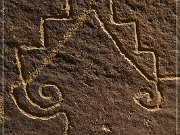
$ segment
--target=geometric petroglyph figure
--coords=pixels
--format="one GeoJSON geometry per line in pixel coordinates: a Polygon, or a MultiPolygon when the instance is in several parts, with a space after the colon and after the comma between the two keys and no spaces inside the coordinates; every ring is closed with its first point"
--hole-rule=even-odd
{"type": "Polygon", "coordinates": [[[114,43],[114,44],[118,50],[133,67],[143,76],[146,81],[152,84],[152,88],[144,88],[140,89],[138,93],[137,92],[133,98],[135,102],[136,103],[145,109],[149,111],[155,111],[159,110],[164,99],[163,94],[159,85],[160,81],[163,80],[179,80],[180,78],[180,77],[168,77],[160,78],[158,77],[159,71],[159,60],[157,52],[151,49],[139,47],[138,23],[136,20],[124,20],[125,23],[119,23],[115,22],[116,18],[115,13],[114,15],[115,11],[113,0],[109,0],[109,6],[110,10],[109,17],[110,15],[109,23],[106,22],[108,21],[103,21],[100,16],[100,11],[98,14],[98,8],[94,8],[102,28],[107,33],[114,43]]]}
{"type": "MultiPolygon", "coordinates": [[[[64,97],[63,96],[61,87],[57,83],[52,80],[48,80],[48,78],[43,78],[43,81],[39,82],[39,83],[35,81],[36,77],[39,75],[41,68],[46,65],[47,62],[48,64],[48,59],[54,55],[54,51],[61,48],[62,44],[53,50],[46,48],[44,38],[44,26],[45,20],[49,19],[47,18],[44,19],[42,16],[40,26],[40,38],[42,47],[38,48],[31,47],[27,47],[23,44],[19,47],[15,49],[16,59],[17,66],[19,71],[19,76],[20,82],[11,85],[11,96],[20,112],[26,116],[32,119],[47,120],[49,120],[59,116],[60,114],[60,119],[63,117],[64,128],[63,129],[64,135],[68,135],[69,120],[66,112],[62,111],[61,107],[62,103],[64,97]],[[30,73],[28,77],[25,74],[26,69],[26,65],[24,62],[23,55],[23,51],[26,50],[30,50],[28,51],[35,50],[42,50],[44,51],[48,50],[49,52],[47,58],[43,58],[43,65],[42,65],[36,69],[35,69],[34,73],[30,73]]],[[[66,3],[66,10],[67,14],[66,18],[62,18],[58,20],[68,20],[69,12],[70,12],[69,5],[69,1],[67,0],[66,3]]],[[[53,20],[55,19],[53,18],[49,18],[53,20]]]]}
{"type": "MultiPolygon", "coordinates": [[[[152,85],[151,89],[146,88],[142,88],[133,98],[136,103],[145,109],[149,111],[154,111],[159,110],[163,99],[161,91],[158,85],[159,81],[159,78],[157,78],[157,58],[155,52],[147,50],[139,50],[137,38],[137,28],[136,22],[131,22],[119,24],[114,22],[113,15],[113,4],[112,0],[110,0],[110,23],[103,20],[97,8],[93,6],[87,10],[80,16],[74,20],[70,18],[71,6],[67,0],[67,17],[61,18],[51,18],[49,17],[41,20],[40,29],[42,47],[37,48],[23,45],[16,49],[16,55],[17,65],[19,69],[19,77],[21,81],[18,85],[12,85],[12,92],[11,94],[14,101],[21,112],[25,115],[33,119],[38,119],[47,120],[56,117],[61,114],[66,117],[66,126],[64,133],[67,134],[69,122],[66,113],[61,110],[61,102],[63,99],[62,90],[59,85],[51,80],[48,80],[40,83],[36,82],[36,79],[43,69],[56,55],[61,49],[70,37],[74,34],[87,18],[88,14],[92,14],[98,22],[100,27],[108,36],[113,42],[116,48],[119,52],[144,78],[148,82],[152,85]],[[70,24],[67,29],[61,31],[57,41],[53,42],[52,44],[58,44],[55,46],[46,46],[47,42],[44,37],[45,29],[44,25],[48,21],[58,21],[63,24],[68,22],[70,24]],[[27,52],[29,51],[40,52],[44,54],[42,58],[38,57],[39,65],[29,69],[27,72],[26,66],[31,65],[31,61],[33,64],[33,59],[28,59],[28,60],[24,57],[23,52],[27,52]],[[123,41],[125,45],[125,40],[120,40],[121,35],[118,30],[127,30],[129,29],[131,30],[130,37],[134,38],[131,43],[129,48],[123,47],[123,41]],[[150,58],[147,60],[143,59],[144,55],[150,58]],[[141,66],[146,66],[147,68],[145,69],[141,66]],[[131,51],[127,51],[128,48],[131,51]],[[141,60],[143,62],[138,62],[141,60]]],[[[47,41],[51,43],[51,40],[47,41]]],[[[46,78],[43,79],[46,80],[46,78]]]]}
{"type": "MultiPolygon", "coordinates": [[[[11,91],[11,95],[15,103],[19,109],[22,113],[30,118],[35,119],[48,120],[58,116],[59,115],[64,115],[65,119],[65,129],[64,134],[67,134],[68,130],[69,121],[66,112],[64,112],[61,108],[61,102],[63,98],[62,90],[58,84],[52,80],[48,80],[48,78],[43,78],[41,82],[36,82],[36,79],[42,71],[43,69],[56,55],[67,41],[83,23],[81,22],[85,19],[85,15],[82,15],[79,20],[80,20],[80,23],[76,24],[74,24],[70,27],[68,31],[61,31],[62,36],[62,40],[58,42],[58,45],[51,47],[47,47],[43,44],[41,48],[31,47],[25,46],[23,45],[16,49],[16,55],[17,65],[19,69],[19,77],[21,81],[19,84],[13,85],[12,84],[11,91]],[[46,52],[42,59],[38,58],[40,64],[36,67],[34,64],[35,68],[35,69],[31,68],[27,70],[26,66],[33,65],[33,60],[37,60],[35,58],[30,60],[31,59],[26,59],[23,54],[25,52],[32,52],[34,51],[35,53],[39,51],[44,52],[46,52]],[[25,71],[30,70],[27,72],[25,71]]],[[[55,20],[63,22],[61,23],[68,22],[75,22],[71,19],[68,19],[68,17],[66,18],[57,19],[53,18],[48,18],[44,20],[42,20],[42,24],[44,21],[48,21],[55,20]]],[[[42,43],[46,43],[44,39],[44,29],[41,24],[41,31],[42,43]]]]}
{"type": "Polygon", "coordinates": [[[111,39],[114,43],[114,44],[117,49],[132,66],[142,75],[147,82],[151,83],[152,87],[151,90],[146,89],[142,88],[143,89],[138,91],[140,92],[136,94],[133,98],[135,102],[136,103],[145,109],[149,111],[154,111],[158,110],[161,105],[162,99],[162,94],[158,87],[157,68],[156,57],[154,53],[155,52],[150,51],[142,50],[144,51],[139,51],[138,43],[137,41],[136,22],[131,22],[119,24],[115,22],[114,23],[113,10],[113,4],[112,0],[110,0],[110,12],[111,10],[110,17],[110,23],[105,22],[100,16],[98,12],[98,9],[93,7],[94,12],[96,17],[99,22],[101,27],[104,31],[111,39]],[[116,33],[116,28],[118,28],[122,30],[126,30],[130,28],[132,29],[132,34],[128,32],[128,34],[132,35],[131,37],[135,40],[131,43],[129,48],[124,47],[122,42],[120,40],[121,36],[119,36],[118,30],[116,33]],[[150,66],[152,71],[149,75],[141,66],[142,65],[148,65],[147,60],[143,59],[144,57],[141,56],[145,55],[152,58],[153,59],[149,59],[150,62],[152,66],[150,66]],[[141,64],[139,61],[141,58],[141,64]],[[126,50],[130,50],[129,52],[126,50]]]}
{"type": "MultiPolygon", "coordinates": [[[[32,119],[47,120],[54,118],[60,115],[64,117],[65,122],[64,129],[64,135],[67,135],[69,122],[68,118],[66,113],[61,111],[61,103],[63,99],[62,91],[60,87],[56,83],[49,81],[42,84],[37,83],[37,84],[32,81],[34,80],[25,80],[22,74],[22,62],[20,59],[21,56],[17,56],[19,55],[19,49],[16,49],[16,55],[17,65],[19,69],[19,77],[21,81],[20,83],[11,86],[11,95],[16,105],[21,112],[22,113],[26,116],[32,119]]],[[[46,79],[47,78],[43,79],[46,80],[46,79]]]]}
{"type": "MultiPolygon", "coordinates": [[[[60,32],[63,33],[62,38],[59,42],[58,46],[46,47],[46,42],[44,36],[44,25],[45,21],[57,20],[62,22],[70,22],[73,20],[69,18],[63,18],[59,19],[53,18],[47,18],[41,21],[40,28],[42,47],[38,48],[25,46],[23,45],[16,49],[16,55],[17,65],[19,69],[19,77],[21,81],[18,85],[12,85],[12,90],[11,94],[14,101],[17,106],[22,113],[27,116],[33,119],[37,119],[46,120],[56,117],[63,114],[66,118],[66,126],[64,133],[67,134],[69,122],[65,112],[61,111],[61,102],[63,98],[61,91],[61,89],[56,82],[50,81],[38,83],[39,82],[35,82],[36,77],[40,74],[41,70],[50,62],[61,49],[65,43],[76,31],[83,23],[86,19],[88,13],[93,13],[98,22],[101,28],[109,37],[114,43],[114,44],[121,54],[123,54],[125,58],[129,61],[142,76],[149,81],[149,80],[141,71],[133,61],[124,50],[122,52],[122,47],[119,46],[118,36],[117,37],[108,29],[107,24],[101,18],[98,14],[98,10],[94,8],[90,9],[92,10],[88,10],[81,16],[77,18],[79,23],[75,23],[71,26],[69,26],[69,30],[60,32]],[[30,69],[30,71],[26,73],[26,65],[28,65],[24,57],[23,56],[23,51],[37,51],[35,50],[46,51],[45,56],[40,60],[40,64],[34,70],[30,69]]],[[[159,105],[161,101],[160,93],[158,93],[157,83],[152,81],[155,90],[153,94],[157,94],[159,99],[152,106],[148,103],[152,101],[150,94],[146,93],[149,92],[145,90],[141,92],[134,97],[136,103],[147,109],[158,109],[159,105]]],[[[118,27],[122,27],[132,25],[135,27],[135,23],[123,24],[117,24],[112,21],[110,25],[118,27]]],[[[67,12],[69,12],[70,8],[67,8],[67,12]]],[[[112,6],[112,2],[110,5],[112,6]]],[[[66,6],[70,7],[70,5],[66,6]]],[[[30,62],[32,61],[28,60],[30,62]]]]}

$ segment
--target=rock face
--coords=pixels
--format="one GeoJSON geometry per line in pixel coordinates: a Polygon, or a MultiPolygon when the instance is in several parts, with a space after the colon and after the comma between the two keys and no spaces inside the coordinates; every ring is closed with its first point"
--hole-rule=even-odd
{"type": "Polygon", "coordinates": [[[87,0],[50,0],[6,0],[4,9],[5,17],[4,71],[5,75],[4,80],[4,122],[4,134],[7,135],[115,135],[176,135],[179,126],[177,122],[177,100],[178,83],[180,83],[180,74],[176,73],[178,69],[178,63],[176,47],[176,0],[155,0],[87,0]]]}

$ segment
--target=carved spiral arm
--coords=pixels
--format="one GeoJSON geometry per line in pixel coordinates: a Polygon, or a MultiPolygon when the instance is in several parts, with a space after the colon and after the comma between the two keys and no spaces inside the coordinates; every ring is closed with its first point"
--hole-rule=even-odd
{"type": "Polygon", "coordinates": [[[150,111],[154,111],[160,109],[162,101],[163,100],[162,93],[160,93],[159,88],[158,89],[157,84],[155,84],[155,86],[153,90],[153,91],[147,88],[143,89],[142,89],[137,93],[135,94],[134,98],[135,102],[144,108],[150,111]]]}
{"type": "Polygon", "coordinates": [[[59,87],[53,84],[42,84],[44,85],[40,85],[38,89],[33,89],[28,85],[22,85],[16,88],[13,88],[12,91],[12,95],[15,102],[17,106],[21,111],[25,115],[35,119],[36,118],[45,119],[49,119],[58,115],[60,111],[61,107],[62,95],[60,91],[59,87]]]}

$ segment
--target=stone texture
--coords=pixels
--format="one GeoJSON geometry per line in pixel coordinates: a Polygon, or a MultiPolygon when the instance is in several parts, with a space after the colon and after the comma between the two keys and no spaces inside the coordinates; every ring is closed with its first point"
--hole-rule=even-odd
{"type": "Polygon", "coordinates": [[[179,128],[176,122],[176,112],[178,107],[176,106],[177,90],[177,84],[180,83],[180,75],[175,75],[177,70],[176,51],[175,19],[176,15],[176,4],[174,0],[170,1],[166,0],[162,1],[144,0],[140,1],[136,0],[91,0],[87,1],[83,0],[58,0],[46,1],[38,0],[34,1],[20,0],[7,0],[5,3],[5,60],[4,70],[5,72],[5,85],[4,108],[5,112],[4,125],[4,134],[9,135],[122,135],[176,135],[176,128],[179,128]]]}

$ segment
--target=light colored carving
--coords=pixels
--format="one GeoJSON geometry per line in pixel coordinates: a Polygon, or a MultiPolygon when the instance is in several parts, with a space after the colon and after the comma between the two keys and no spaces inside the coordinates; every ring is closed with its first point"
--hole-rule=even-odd
{"type": "MultiPolygon", "coordinates": [[[[27,82],[30,82],[35,79],[35,78],[42,70],[56,55],[61,49],[62,48],[63,48],[65,43],[67,42],[69,38],[73,36],[80,26],[82,26],[84,21],[85,21],[86,17],[86,16],[84,13],[81,17],[80,15],[80,23],[78,23],[72,28],[67,31],[64,36],[64,40],[63,41],[59,41],[59,44],[56,46],[48,49],[48,53],[47,57],[43,58],[42,63],[43,63],[42,66],[37,67],[37,69],[31,74],[27,80],[27,82]]],[[[27,47],[23,46],[21,48],[30,50],[33,49],[38,49],[47,50],[47,48],[37,48],[33,47],[32,49],[30,46],[30,48],[26,46],[27,47]]],[[[54,20],[53,18],[49,18],[48,20],[54,20]]],[[[67,20],[63,18],[64,19],[57,19],[63,21],[63,20],[67,20]]],[[[69,20],[71,20],[70,18],[69,20]]]]}
{"type": "Polygon", "coordinates": [[[142,98],[146,97],[147,101],[147,102],[152,100],[148,92],[140,92],[135,94],[135,98],[134,96],[133,98],[135,102],[136,103],[145,109],[149,111],[155,111],[160,110],[160,106],[163,99],[162,95],[158,87],[158,84],[160,80],[179,80],[179,77],[171,77],[159,78],[158,76],[158,72],[157,72],[159,67],[158,67],[157,63],[159,62],[157,57],[153,51],[139,51],[138,39],[137,32],[137,28],[136,22],[132,22],[119,24],[114,21],[113,16],[114,15],[112,5],[113,7],[113,2],[114,1],[110,0],[110,9],[111,13],[110,16],[110,20],[111,24],[120,26],[123,25],[127,25],[132,24],[134,25],[135,35],[134,35],[136,43],[135,46],[135,50],[134,52],[138,54],[145,53],[151,53],[153,55],[154,63],[154,69],[153,73],[155,77],[153,80],[149,79],[136,65],[136,64],[131,61],[132,60],[125,56],[127,55],[123,53],[118,46],[116,42],[108,31],[105,27],[105,22],[102,21],[104,20],[100,20],[100,18],[96,9],[94,10],[96,19],[99,21],[100,25],[103,30],[113,42],[115,46],[120,53],[122,55],[123,55],[126,60],[146,79],[146,81],[151,83],[155,85],[155,91],[157,95],[158,100],[156,101],[157,105],[152,108],[148,108],[148,107],[141,104],[140,101],[142,98]]]}
{"type": "MultiPolygon", "coordinates": [[[[135,38],[136,42],[135,47],[135,53],[139,54],[142,53],[152,53],[154,61],[154,70],[153,74],[155,75],[154,81],[150,81],[146,76],[146,75],[142,74],[144,73],[139,70],[139,69],[135,67],[135,68],[148,82],[155,83],[156,88],[156,92],[158,96],[157,107],[153,108],[154,109],[149,109],[141,104],[140,104],[139,100],[144,97],[146,97],[147,101],[147,102],[153,100],[150,97],[149,93],[147,92],[142,92],[144,93],[140,92],[135,94],[135,98],[134,96],[133,98],[135,102],[136,103],[145,109],[147,109],[149,111],[156,111],[160,109],[159,106],[160,106],[163,99],[161,92],[159,90],[158,85],[159,81],[166,80],[180,80],[180,77],[172,77],[174,76],[168,77],[168,76],[163,78],[159,78],[158,75],[158,71],[157,73],[159,67],[158,67],[157,63],[159,63],[159,60],[155,54],[155,52],[151,51],[152,52],[148,51],[139,51],[139,49],[137,32],[136,29],[137,30],[136,26],[137,28],[136,22],[131,22],[129,23],[133,23],[135,29],[135,38]]],[[[110,9],[111,13],[110,17],[111,23],[117,25],[121,25],[114,22],[113,17],[114,19],[113,14],[114,16],[113,9],[113,0],[110,0],[110,9]]],[[[136,65],[133,63],[129,60],[128,60],[134,67],[136,65]]]]}
{"type": "Polygon", "coordinates": [[[44,25],[43,27],[44,23],[44,20],[41,16],[40,27],[40,31],[39,29],[40,34],[40,38],[41,44],[44,48],[44,25]]]}
{"type": "MultiPolygon", "coordinates": [[[[149,109],[141,104],[139,101],[141,98],[145,96],[146,97],[148,96],[148,93],[145,94],[139,93],[135,95],[135,98],[133,98],[135,102],[136,103],[144,108],[145,108],[150,111],[158,110],[159,108],[159,106],[161,103],[162,98],[160,92],[158,91],[157,84],[155,81],[150,80],[146,77],[147,76],[142,73],[144,72],[141,72],[138,68],[130,59],[126,57],[126,54],[123,54],[118,46],[116,42],[111,35],[107,30],[104,25],[104,23],[100,20],[96,11],[94,9],[93,11],[95,14],[95,16],[98,21],[100,25],[103,30],[113,42],[115,46],[122,56],[136,69],[146,80],[147,81],[152,83],[156,83],[156,92],[158,96],[158,102],[156,106],[152,109],[149,109]]],[[[146,52],[144,53],[148,53],[150,52],[146,52]]],[[[149,99],[151,97],[146,98],[149,99]]],[[[116,25],[118,25],[117,23],[116,25]]]]}
{"type": "MultiPolygon", "coordinates": [[[[139,70],[135,64],[131,62],[131,60],[127,58],[125,54],[122,53],[118,46],[116,42],[105,28],[104,23],[100,20],[96,11],[94,9],[93,11],[95,14],[95,16],[99,23],[102,29],[108,36],[113,42],[115,46],[120,53],[122,56],[123,54],[124,59],[126,59],[139,73],[148,81],[150,80],[139,70]]],[[[116,25],[118,25],[117,23],[116,25]]],[[[121,23],[120,25],[122,25],[121,23]]]]}
{"type": "MultiPolygon", "coordinates": [[[[59,43],[56,47],[48,48],[48,52],[47,56],[43,58],[42,62],[43,64],[36,69],[33,73],[31,73],[29,77],[25,80],[22,75],[22,63],[20,59],[19,60],[18,48],[16,51],[16,55],[17,65],[20,73],[19,77],[21,81],[19,84],[13,85],[12,86],[12,92],[11,94],[14,101],[17,106],[22,113],[30,118],[34,119],[38,119],[47,120],[55,117],[59,115],[60,114],[64,114],[66,117],[66,130],[68,130],[68,126],[69,122],[65,112],[58,112],[54,114],[51,116],[41,117],[34,115],[31,114],[27,112],[20,107],[19,106],[16,100],[17,100],[13,95],[13,90],[14,92],[15,88],[22,87],[25,92],[26,92],[26,97],[30,104],[31,103],[33,107],[39,108],[42,111],[48,111],[60,106],[60,104],[56,104],[51,107],[45,108],[43,108],[35,103],[31,101],[31,100],[28,96],[26,90],[27,84],[31,83],[40,73],[43,69],[56,55],[64,46],[64,45],[68,40],[70,38],[74,35],[79,28],[81,26],[82,26],[87,17],[87,13],[88,14],[93,12],[95,17],[98,21],[101,28],[108,36],[112,41],[119,52],[142,76],[146,79],[146,81],[154,84],[156,89],[155,91],[158,97],[157,105],[152,109],[151,107],[151,109],[143,105],[139,102],[141,98],[146,97],[147,101],[147,102],[152,100],[148,92],[142,92],[136,93],[134,97],[133,98],[136,104],[140,105],[140,106],[149,111],[156,111],[160,109],[159,107],[162,101],[162,96],[160,92],[157,83],[158,85],[159,80],[179,80],[179,78],[175,77],[158,78],[157,72],[158,68],[157,66],[158,60],[155,55],[154,52],[148,51],[139,51],[139,47],[138,42],[136,27],[137,27],[136,22],[132,22],[119,24],[114,21],[113,18],[113,12],[112,8],[113,2],[114,1],[110,0],[110,9],[111,13],[110,18],[111,23],[118,26],[125,25],[133,24],[135,28],[135,34],[134,36],[136,41],[135,48],[135,53],[152,53],[154,60],[154,71],[153,73],[155,76],[154,80],[150,80],[137,66],[137,65],[132,62],[132,60],[127,57],[120,49],[117,44],[116,40],[114,40],[112,36],[106,28],[105,26],[105,22],[102,22],[104,21],[100,19],[98,12],[94,9],[85,11],[80,17],[79,15],[79,23],[76,24],[65,33],[62,41],[59,41],[59,43]]],[[[38,49],[47,50],[47,49],[44,44],[44,21],[49,20],[63,21],[72,20],[69,18],[52,18],[50,17],[45,19],[41,18],[40,29],[40,38],[42,46],[38,48],[36,47],[21,46],[21,49],[25,50],[29,50],[38,49]]],[[[49,100],[50,98],[51,97],[47,97],[42,94],[42,87],[47,86],[52,86],[56,90],[59,95],[60,99],[61,98],[61,94],[59,88],[55,85],[49,84],[45,84],[39,87],[39,93],[42,98],[49,100]]],[[[67,0],[66,7],[67,14],[69,15],[71,6],[69,4],[69,0],[67,0]]]]}
{"type": "MultiPolygon", "coordinates": [[[[22,76],[21,66],[21,62],[20,62],[18,54],[18,50],[16,48],[16,58],[17,64],[19,71],[20,72],[19,77],[21,81],[18,85],[12,85],[11,88],[12,92],[11,90],[11,94],[15,102],[16,103],[17,103],[16,100],[13,95],[13,90],[16,88],[21,87],[26,91],[26,88],[28,83],[26,82],[25,81],[23,77],[22,76]]],[[[32,102],[28,95],[27,96],[27,92],[24,93],[26,93],[26,98],[32,105],[33,106],[45,111],[54,109],[55,108],[60,106],[60,104],[54,104],[53,106],[46,108],[42,108],[37,104],[32,102]]],[[[52,86],[54,87],[57,92],[57,93],[59,96],[59,98],[62,98],[62,95],[58,87],[54,85],[51,85],[52,86]]],[[[41,88],[45,86],[49,86],[50,84],[44,84],[40,86],[38,90],[41,94],[41,88]]],[[[51,117],[47,118],[45,119],[49,119],[52,117],[50,116],[51,117]]],[[[23,110],[22,107],[21,110],[23,110]]],[[[36,118],[36,116],[33,117],[36,118]]],[[[40,117],[39,119],[41,119],[40,117]]],[[[44,119],[43,117],[42,119],[44,119]]],[[[44,96],[43,97],[44,99],[44,96]]]]}
{"type": "MultiPolygon", "coordinates": [[[[16,49],[15,48],[16,55],[16,59],[17,65],[19,72],[19,76],[20,82],[15,84],[12,84],[11,87],[11,95],[14,102],[21,113],[30,118],[33,119],[48,120],[56,117],[60,115],[64,115],[65,119],[64,124],[65,129],[64,131],[64,135],[68,135],[69,120],[66,113],[62,111],[59,111],[61,106],[62,96],[61,92],[59,88],[59,87],[54,84],[42,84],[39,88],[38,90],[40,97],[48,101],[49,100],[52,98],[47,96],[43,95],[42,90],[43,87],[50,87],[54,90],[55,90],[59,98],[59,101],[56,103],[48,107],[43,108],[42,106],[38,104],[34,102],[33,102],[27,93],[27,85],[31,83],[34,79],[40,72],[40,71],[44,66],[48,64],[55,55],[63,46],[63,45],[67,40],[69,38],[73,35],[75,31],[78,27],[76,25],[74,31],[70,30],[64,35],[64,39],[66,40],[60,42],[58,46],[59,47],[52,48],[52,50],[50,50],[49,56],[43,60],[44,64],[43,66],[38,68],[28,79],[24,79],[24,78],[22,75],[22,62],[20,58],[21,57],[19,52],[20,50],[21,49],[27,50],[38,49],[47,50],[47,49],[44,44],[44,22],[46,19],[45,19],[41,17],[40,28],[40,35],[41,47],[39,48],[35,47],[21,46],[21,48],[16,49]],[[31,113],[31,111],[27,110],[21,106],[18,102],[17,98],[14,94],[15,91],[20,91],[18,90],[22,90],[24,91],[24,95],[23,95],[25,99],[30,105],[31,108],[35,110],[39,110],[38,114],[36,113],[31,113]],[[50,110],[55,111],[51,114],[52,113],[48,113],[52,111],[50,110]],[[57,110],[56,112],[56,108],[58,108],[57,110]]],[[[70,7],[69,3],[69,0],[67,0],[66,3],[66,9],[68,16],[69,14],[70,7]]],[[[63,18],[61,19],[57,19],[59,20],[66,20],[69,18],[63,18]]],[[[57,18],[47,18],[47,21],[49,19],[55,19],[57,18]]],[[[23,103],[22,103],[23,105],[25,104],[23,103]]],[[[27,106],[26,103],[25,106],[27,106]]]]}
{"type": "Polygon", "coordinates": [[[174,76],[170,77],[159,78],[159,80],[163,81],[174,80],[180,80],[180,77],[172,77],[174,76]]]}
{"type": "MultiPolygon", "coordinates": [[[[70,0],[66,0],[66,12],[69,17],[70,13],[69,14],[70,11],[70,7],[71,9],[70,4],[70,0]]],[[[72,6],[72,5],[71,4],[71,6],[72,6]]]]}

